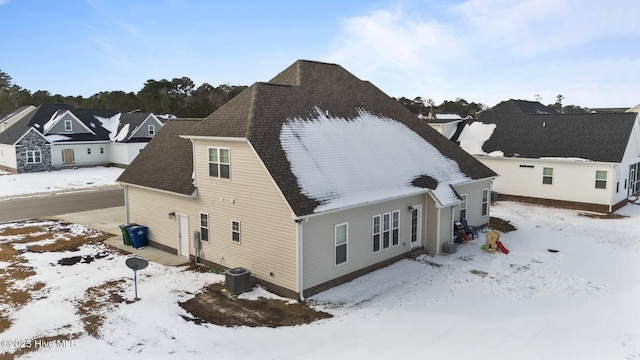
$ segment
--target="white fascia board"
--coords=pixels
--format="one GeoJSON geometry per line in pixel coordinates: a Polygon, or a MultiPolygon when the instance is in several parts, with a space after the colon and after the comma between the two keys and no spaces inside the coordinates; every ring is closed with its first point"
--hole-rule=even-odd
{"type": "Polygon", "coordinates": [[[574,160],[570,159],[554,158],[536,158],[514,157],[502,157],[483,155],[472,155],[478,159],[491,159],[509,161],[522,162],[527,161],[539,163],[556,163],[575,164],[604,165],[608,166],[619,165],[621,162],[601,162],[588,160],[582,161],[574,160]]]}
{"type": "Polygon", "coordinates": [[[43,134],[38,131],[33,127],[32,127],[22,135],[13,145],[16,146],[16,144],[20,142],[29,132],[34,131],[41,137],[50,144],[54,144],[48,140],[43,134]]]}
{"type": "Polygon", "coordinates": [[[184,197],[187,198],[197,198],[197,187],[192,194],[188,195],[169,191],[140,185],[130,183],[119,181],[116,182],[121,185],[123,187],[127,186],[140,188],[143,189],[162,193],[171,195],[184,197]]]}
{"type": "Polygon", "coordinates": [[[205,136],[199,136],[183,135],[179,135],[180,138],[192,140],[206,140],[225,141],[246,142],[249,140],[245,137],[227,137],[205,136]]]}

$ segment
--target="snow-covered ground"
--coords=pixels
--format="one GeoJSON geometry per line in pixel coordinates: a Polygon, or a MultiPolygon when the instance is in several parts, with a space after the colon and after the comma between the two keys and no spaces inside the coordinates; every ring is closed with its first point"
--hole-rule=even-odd
{"type": "MultiPolygon", "coordinates": [[[[230,359],[427,359],[640,359],[640,205],[628,205],[618,212],[630,217],[618,219],[597,219],[581,216],[578,211],[554,209],[502,201],[492,208],[492,215],[511,221],[519,230],[502,235],[501,241],[510,250],[509,254],[482,252],[483,237],[460,247],[455,254],[421,258],[417,261],[405,260],[312,297],[309,301],[320,309],[332,313],[334,317],[307,325],[278,328],[225,327],[195,324],[182,318],[187,313],[176,303],[186,300],[206,284],[223,280],[221,275],[189,272],[154,264],[138,272],[138,302],[118,304],[103,310],[105,321],[98,338],[83,336],[68,347],[44,349],[24,356],[30,359],[105,359],[217,358],[230,359]]],[[[71,266],[56,265],[59,259],[71,256],[96,254],[101,248],[92,245],[82,247],[79,253],[25,253],[37,274],[26,281],[41,281],[47,285],[33,295],[33,301],[13,314],[13,326],[0,336],[2,340],[37,339],[53,334],[82,332],[82,326],[74,308],[89,287],[124,279],[122,297],[133,299],[132,271],[125,266],[126,256],[118,254],[71,266]]]]}
{"type": "Polygon", "coordinates": [[[95,167],[93,168],[86,168],[68,169],[56,171],[18,174],[5,174],[0,173],[0,200],[10,198],[26,196],[32,196],[38,194],[74,190],[89,189],[101,186],[116,185],[115,181],[125,169],[114,167],[95,167]]]}

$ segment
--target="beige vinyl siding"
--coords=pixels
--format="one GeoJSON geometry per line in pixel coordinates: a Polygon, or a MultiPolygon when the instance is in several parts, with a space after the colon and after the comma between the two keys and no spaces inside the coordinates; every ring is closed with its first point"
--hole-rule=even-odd
{"type": "MultiPolygon", "coordinates": [[[[470,183],[453,186],[458,194],[467,194],[466,215],[469,224],[477,226],[488,224],[490,216],[491,200],[490,194],[491,190],[491,180],[487,179],[472,182],[470,183]],[[488,202],[489,210],[485,216],[482,216],[482,189],[489,189],[489,195],[488,202]]],[[[460,220],[460,206],[456,206],[454,214],[454,220],[460,220]]]]}
{"type": "MultiPolygon", "coordinates": [[[[168,214],[172,212],[179,214],[189,215],[190,229],[195,229],[197,219],[192,219],[194,209],[198,209],[197,200],[171,194],[133,186],[126,187],[127,195],[127,199],[129,206],[129,222],[143,225],[148,227],[148,238],[163,245],[176,249],[178,248],[178,238],[177,217],[173,219],[169,218],[168,214]]],[[[194,253],[192,240],[190,237],[190,254],[194,253]]]]}
{"type": "Polygon", "coordinates": [[[130,221],[149,227],[148,238],[177,250],[178,244],[178,218],[169,219],[168,213],[172,212],[189,217],[190,242],[189,246],[191,255],[195,255],[192,237],[193,231],[199,231],[200,212],[209,213],[209,242],[202,242],[201,257],[211,262],[230,268],[243,267],[251,271],[252,275],[293,291],[297,291],[297,258],[296,225],[289,207],[253,150],[247,142],[217,142],[198,140],[195,147],[196,173],[198,197],[192,198],[129,186],[128,197],[130,209],[130,221]],[[210,178],[208,174],[207,149],[209,145],[230,148],[231,166],[231,179],[210,178]],[[241,225],[241,243],[232,242],[231,221],[239,221],[241,225]]]}
{"type": "Polygon", "coordinates": [[[426,212],[424,208],[425,194],[413,196],[346,210],[333,212],[321,215],[313,216],[302,222],[303,240],[303,287],[307,289],[338,277],[409,251],[410,233],[410,214],[408,209],[409,205],[423,205],[423,217],[426,212]],[[372,228],[373,216],[395,211],[399,209],[399,244],[373,253],[372,228]],[[347,262],[335,266],[335,225],[348,223],[348,239],[347,262]]]}
{"type": "Polygon", "coordinates": [[[297,250],[296,225],[290,208],[253,149],[247,141],[220,141],[196,140],[194,149],[196,184],[198,188],[198,207],[191,212],[190,222],[192,229],[199,229],[199,212],[209,213],[209,243],[203,243],[202,254],[205,259],[231,268],[240,266],[249,269],[255,276],[296,291],[297,279],[297,250]],[[208,147],[228,148],[230,152],[230,179],[213,178],[209,176],[208,159],[208,147]],[[239,221],[241,228],[241,239],[239,243],[232,241],[232,221],[239,221]]]}

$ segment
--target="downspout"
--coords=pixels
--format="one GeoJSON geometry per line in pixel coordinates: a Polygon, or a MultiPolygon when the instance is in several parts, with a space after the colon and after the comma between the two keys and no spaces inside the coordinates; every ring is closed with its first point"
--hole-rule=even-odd
{"type": "Polygon", "coordinates": [[[441,208],[439,207],[437,207],[437,225],[436,244],[437,248],[436,249],[436,254],[439,254],[440,252],[440,245],[441,225],[441,208]]]}
{"type": "Polygon", "coordinates": [[[455,233],[453,229],[454,229],[455,219],[455,206],[452,206],[451,209],[451,225],[450,229],[451,233],[449,237],[450,238],[449,243],[453,242],[453,237],[455,233]]]}
{"type": "Polygon", "coordinates": [[[128,186],[124,185],[123,187],[124,189],[124,193],[125,211],[125,224],[129,224],[130,222],[129,202],[128,193],[128,186]]]}
{"type": "Polygon", "coordinates": [[[306,221],[301,219],[296,220],[297,244],[297,288],[299,295],[300,301],[306,301],[303,293],[304,289],[303,282],[303,221],[306,221]]]}
{"type": "MultiPolygon", "coordinates": [[[[612,213],[613,206],[615,201],[614,181],[611,181],[610,199],[609,204],[609,208],[608,213],[612,213]]],[[[618,176],[617,172],[618,170],[615,164],[611,164],[612,169],[612,176],[613,180],[617,180],[618,176]]]]}

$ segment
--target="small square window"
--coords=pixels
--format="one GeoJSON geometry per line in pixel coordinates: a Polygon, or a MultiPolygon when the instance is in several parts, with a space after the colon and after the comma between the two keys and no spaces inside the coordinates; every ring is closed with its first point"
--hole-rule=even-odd
{"type": "Polygon", "coordinates": [[[100,149],[100,153],[103,154],[104,154],[104,148],[101,147],[100,149]]]}
{"type": "Polygon", "coordinates": [[[68,131],[66,132],[72,131],[72,120],[65,120],[64,123],[64,131],[68,131]]]}
{"type": "Polygon", "coordinates": [[[155,134],[155,126],[153,125],[148,125],[148,135],[150,136],[154,136],[155,134]]]}
{"type": "Polygon", "coordinates": [[[87,148],[87,154],[91,154],[91,148],[87,148]]]}

